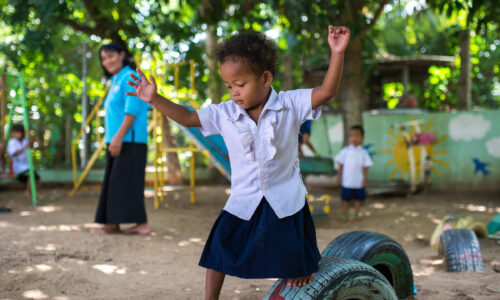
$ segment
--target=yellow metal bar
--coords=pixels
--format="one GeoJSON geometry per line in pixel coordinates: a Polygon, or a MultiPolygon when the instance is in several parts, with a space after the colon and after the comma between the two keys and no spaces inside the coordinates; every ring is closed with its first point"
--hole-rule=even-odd
{"type": "Polygon", "coordinates": [[[201,152],[201,150],[197,147],[168,147],[166,148],[162,148],[161,151],[166,152],[181,152],[188,151],[201,152]]]}
{"type": "Polygon", "coordinates": [[[93,165],[97,159],[102,149],[104,148],[105,144],[105,138],[102,138],[97,148],[94,152],[86,166],[83,172],[78,179],[76,183],[75,183],[70,195],[74,196],[77,190],[86,178],[91,169],[93,165]]]}
{"type": "MultiPolygon", "coordinates": [[[[191,204],[195,204],[195,159],[194,152],[191,152],[190,165],[190,188],[191,200],[191,204]]],[[[190,146],[193,147],[194,147],[194,143],[192,142],[190,142],[190,146]]]]}
{"type": "Polygon", "coordinates": [[[73,180],[74,186],[76,185],[78,179],[77,178],[77,174],[76,149],[78,142],[81,138],[87,126],[89,126],[94,116],[95,115],[96,115],[99,110],[101,105],[105,98],[110,87],[109,83],[105,89],[105,90],[103,94],[98,100],[89,114],[87,118],[78,133],[75,139],[73,140],[71,149],[72,153],[73,180]]]}

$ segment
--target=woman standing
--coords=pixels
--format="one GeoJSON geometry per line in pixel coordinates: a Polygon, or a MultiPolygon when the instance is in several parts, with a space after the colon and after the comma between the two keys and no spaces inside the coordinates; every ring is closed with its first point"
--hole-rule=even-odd
{"type": "Polygon", "coordinates": [[[123,231],[125,233],[149,234],[150,230],[147,221],[144,203],[144,187],[147,150],[147,113],[148,107],[146,103],[135,97],[124,94],[134,90],[127,83],[131,73],[138,75],[135,71],[135,65],[128,57],[124,47],[116,43],[111,43],[102,46],[99,51],[100,61],[106,77],[111,79],[112,83],[105,100],[105,141],[107,145],[105,176],[95,218],[96,223],[105,224],[101,229],[93,230],[92,233],[99,234],[120,233],[120,223],[136,223],[136,225],[123,231]]]}

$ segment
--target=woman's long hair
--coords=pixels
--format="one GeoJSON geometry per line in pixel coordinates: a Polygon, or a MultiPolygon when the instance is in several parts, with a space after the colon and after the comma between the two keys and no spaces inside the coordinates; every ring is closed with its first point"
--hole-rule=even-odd
{"type": "Polygon", "coordinates": [[[106,44],[101,46],[99,50],[99,56],[101,64],[104,74],[107,77],[105,78],[109,78],[113,75],[106,70],[102,64],[102,57],[101,55],[102,51],[110,51],[120,53],[125,51],[125,55],[123,61],[123,66],[129,66],[133,69],[137,69],[134,61],[128,55],[128,51],[121,45],[117,43],[113,42],[112,43],[106,44]]]}

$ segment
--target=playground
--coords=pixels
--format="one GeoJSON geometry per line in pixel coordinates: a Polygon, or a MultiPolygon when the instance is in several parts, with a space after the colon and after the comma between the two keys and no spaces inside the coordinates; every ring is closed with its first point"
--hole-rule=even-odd
{"type": "MultiPolygon", "coordinates": [[[[37,209],[33,209],[21,191],[2,191],[0,206],[11,205],[13,213],[2,215],[0,222],[3,241],[8,241],[0,247],[2,298],[9,299],[201,299],[204,292],[204,269],[197,266],[204,244],[214,220],[226,201],[229,185],[197,186],[197,201],[195,205],[189,203],[189,191],[170,193],[159,210],[153,210],[154,198],[146,198],[146,204],[153,233],[148,236],[127,236],[123,235],[93,236],[88,232],[97,225],[92,223],[98,196],[94,191],[79,192],[74,198],[68,198],[68,189],[55,188],[51,192],[53,200],[40,202],[37,209]]],[[[337,196],[332,199],[332,215],[321,220],[315,221],[319,248],[323,249],[332,239],[346,232],[354,230],[366,230],[383,233],[393,238],[403,246],[411,262],[417,293],[416,299],[499,299],[498,274],[493,269],[492,265],[500,263],[499,247],[494,240],[483,238],[479,239],[484,262],[484,272],[450,273],[446,271],[443,257],[438,255],[437,249],[429,247],[429,240],[438,222],[450,211],[466,213],[476,216],[478,220],[486,222],[499,212],[498,201],[495,194],[461,193],[432,193],[407,197],[369,198],[363,210],[363,220],[357,224],[337,224],[336,218],[340,209],[340,201],[337,196]]],[[[262,299],[275,280],[246,280],[228,276],[220,299],[262,299]]],[[[316,189],[311,190],[321,193],[326,191],[316,189]]]]}
{"type": "Polygon", "coordinates": [[[107,3],[98,0],[38,1],[0,0],[0,300],[23,299],[134,299],[395,300],[401,299],[500,300],[500,39],[500,6],[494,0],[314,1],[114,1],[107,3]]]}

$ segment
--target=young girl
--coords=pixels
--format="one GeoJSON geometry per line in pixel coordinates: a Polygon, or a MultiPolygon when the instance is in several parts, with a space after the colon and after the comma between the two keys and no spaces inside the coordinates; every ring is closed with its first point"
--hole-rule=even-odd
{"type": "MultiPolygon", "coordinates": [[[[25,193],[27,197],[31,200],[32,196],[31,189],[31,185],[29,181],[29,173],[28,154],[27,150],[30,146],[30,142],[25,136],[25,127],[21,124],[13,124],[11,131],[12,137],[9,141],[7,147],[7,151],[12,159],[12,163],[14,174],[17,180],[22,183],[26,185],[25,193]]],[[[34,172],[37,185],[37,189],[39,192],[39,184],[40,176],[36,171],[34,172]]],[[[39,200],[41,197],[39,194],[38,196],[39,200]]]]}
{"type": "Polygon", "coordinates": [[[127,93],[151,104],[166,116],[185,127],[200,127],[203,135],[221,134],[229,151],[231,167],[231,194],[223,210],[215,222],[207,241],[199,265],[206,268],[206,299],[218,299],[226,274],[246,278],[288,278],[289,286],[302,286],[311,282],[318,267],[320,256],[316,242],[315,228],[305,198],[306,190],[300,176],[298,164],[298,144],[297,137],[301,123],[308,119],[317,119],[320,115],[320,106],[335,95],[341,75],[344,51],[348,43],[350,34],[347,28],[329,26],[328,42],[331,49],[330,66],[322,84],[314,89],[302,89],[276,93],[271,85],[277,71],[277,53],[275,45],[257,32],[244,32],[236,35],[219,45],[216,54],[220,64],[220,74],[229,91],[232,100],[195,111],[191,111],[166,99],[158,94],[155,79],[150,75],[150,83],[139,69],[140,79],[132,74],[129,83],[137,91],[127,93]]]}

